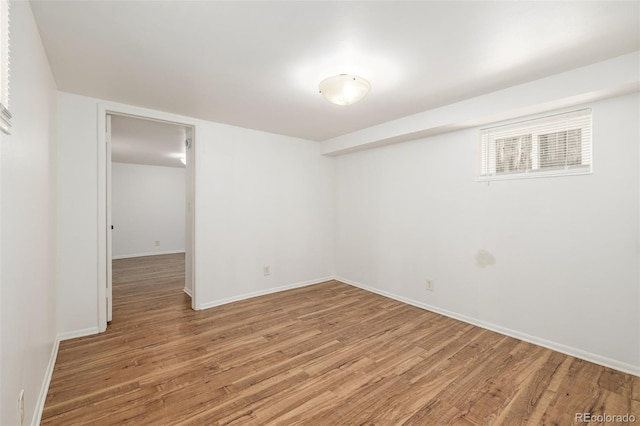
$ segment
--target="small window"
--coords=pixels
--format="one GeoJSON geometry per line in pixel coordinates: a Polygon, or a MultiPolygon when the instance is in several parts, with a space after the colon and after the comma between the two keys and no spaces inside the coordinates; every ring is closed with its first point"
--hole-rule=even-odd
{"type": "Polygon", "coordinates": [[[9,83],[10,75],[10,39],[9,35],[10,19],[10,0],[0,0],[0,131],[6,134],[10,134],[9,130],[11,126],[11,114],[9,111],[9,93],[10,87],[9,83]]]}
{"type": "Polygon", "coordinates": [[[480,131],[480,153],[479,180],[486,180],[535,177],[591,173],[591,110],[586,109],[569,113],[560,114],[498,127],[487,128],[480,131]]]}

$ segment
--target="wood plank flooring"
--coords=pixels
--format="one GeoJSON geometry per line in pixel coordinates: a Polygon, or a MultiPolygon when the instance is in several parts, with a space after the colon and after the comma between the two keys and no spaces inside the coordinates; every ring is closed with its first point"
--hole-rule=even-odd
{"type": "Polygon", "coordinates": [[[575,421],[575,413],[634,415],[640,425],[640,378],[628,375],[388,299],[335,281],[246,300],[202,311],[191,311],[189,297],[183,293],[184,257],[180,254],[114,261],[114,299],[113,320],[106,333],[62,342],[60,348],[43,415],[42,425],[506,425],[547,425],[602,424],[575,421]]]}

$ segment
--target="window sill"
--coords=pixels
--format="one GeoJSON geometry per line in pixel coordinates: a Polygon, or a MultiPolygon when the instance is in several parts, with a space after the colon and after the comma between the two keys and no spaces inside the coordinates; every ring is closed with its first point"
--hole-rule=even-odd
{"type": "Polygon", "coordinates": [[[476,182],[486,182],[504,180],[532,179],[536,178],[555,177],[577,176],[593,174],[592,166],[588,168],[555,170],[543,171],[537,171],[521,173],[513,173],[497,175],[481,176],[477,177],[476,182]]]}

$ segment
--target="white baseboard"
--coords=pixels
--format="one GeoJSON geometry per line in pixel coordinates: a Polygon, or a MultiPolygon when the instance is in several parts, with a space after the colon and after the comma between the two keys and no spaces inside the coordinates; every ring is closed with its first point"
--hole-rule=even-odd
{"type": "Polygon", "coordinates": [[[191,289],[189,289],[186,287],[183,288],[184,293],[186,293],[189,297],[193,298],[191,289]]]}
{"type": "Polygon", "coordinates": [[[54,342],[50,358],[38,398],[35,406],[31,424],[32,426],[36,426],[40,425],[43,412],[49,387],[52,377],[57,357],[60,340],[58,336],[54,342]]]}
{"type": "Polygon", "coordinates": [[[303,287],[329,281],[334,279],[333,275],[328,277],[320,278],[312,280],[281,286],[269,289],[240,295],[205,303],[201,304],[197,307],[198,310],[202,310],[238,301],[260,296],[303,287]]]}
{"type": "Polygon", "coordinates": [[[52,350],[41,388],[35,407],[31,425],[36,426],[40,425],[45,403],[53,373],[59,349],[60,342],[65,340],[97,334],[100,332],[97,326],[89,328],[60,333],[58,333],[53,345],[52,350]]]}
{"type": "Polygon", "coordinates": [[[41,388],[35,407],[31,425],[36,426],[40,425],[41,420],[48,391],[54,370],[60,343],[61,341],[81,337],[83,337],[99,333],[99,329],[95,327],[71,331],[58,334],[53,345],[52,350],[41,388]]]}
{"type": "Polygon", "coordinates": [[[542,338],[524,333],[511,329],[463,315],[427,304],[353,281],[337,276],[334,279],[352,286],[374,293],[423,309],[474,325],[489,330],[534,344],[577,358],[640,377],[640,366],[630,364],[614,359],[606,357],[542,338]]]}
{"type": "Polygon", "coordinates": [[[59,341],[69,340],[70,339],[88,336],[91,335],[98,334],[100,331],[98,327],[93,327],[89,328],[59,333],[57,337],[59,341]]]}
{"type": "Polygon", "coordinates": [[[113,261],[114,260],[130,258],[142,257],[159,255],[176,254],[181,253],[185,253],[185,250],[179,250],[175,251],[176,250],[172,251],[152,252],[146,253],[142,253],[112,256],[113,261]]]}

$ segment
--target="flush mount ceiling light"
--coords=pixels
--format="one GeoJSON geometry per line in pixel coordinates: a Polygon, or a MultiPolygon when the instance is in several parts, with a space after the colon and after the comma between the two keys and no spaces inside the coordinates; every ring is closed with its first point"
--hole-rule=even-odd
{"type": "Polygon", "coordinates": [[[361,77],[353,75],[341,74],[323,80],[319,85],[320,93],[331,103],[339,105],[350,105],[359,101],[365,97],[369,91],[371,86],[369,82],[361,77]]]}

